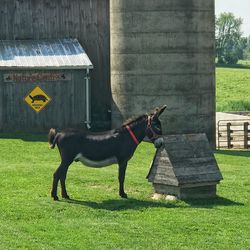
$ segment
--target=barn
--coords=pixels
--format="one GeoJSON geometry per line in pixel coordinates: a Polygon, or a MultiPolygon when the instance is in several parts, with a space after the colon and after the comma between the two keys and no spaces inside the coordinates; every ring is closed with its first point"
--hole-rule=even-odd
{"type": "MultiPolygon", "coordinates": [[[[91,98],[90,102],[91,108],[91,128],[95,130],[106,129],[110,128],[110,113],[111,105],[110,82],[109,41],[109,0],[65,0],[61,1],[55,0],[0,0],[0,40],[5,41],[16,41],[31,40],[35,41],[73,39],[77,39],[94,66],[94,69],[90,71],[91,85],[91,98]]],[[[84,116],[85,112],[84,108],[86,100],[82,89],[80,92],[81,98],[77,100],[78,105],[74,111],[74,117],[80,116],[82,125],[85,120],[84,116]],[[81,114],[78,112],[81,108],[81,114]]],[[[50,110],[55,103],[56,99],[51,96],[52,100],[42,111],[37,114],[32,111],[31,114],[37,117],[44,116],[50,110]]],[[[65,84],[65,89],[61,88],[61,93],[65,93],[69,91],[70,85],[66,84],[66,80],[61,82],[65,84]]],[[[84,72],[81,77],[82,87],[84,87],[84,72]]],[[[37,121],[33,126],[33,132],[37,130],[37,121]]],[[[4,85],[3,74],[0,80],[0,85],[4,85]]],[[[22,103],[25,96],[21,96],[19,102],[22,103]]],[[[56,123],[48,124],[48,119],[45,125],[47,127],[56,123]]],[[[65,109],[69,108],[64,106],[66,102],[60,103],[65,109]]],[[[3,95],[1,87],[0,89],[0,96],[3,95]]],[[[15,101],[10,106],[15,107],[15,101]]],[[[19,92],[18,88],[12,90],[19,92]]],[[[20,126],[16,123],[15,127],[20,126]]],[[[5,131],[6,127],[1,130],[5,131]]],[[[62,124],[66,125],[66,121],[62,124]]],[[[70,119],[66,117],[63,119],[70,119]]],[[[72,124],[74,126],[75,120],[72,124]]]]}
{"type": "MultiPolygon", "coordinates": [[[[94,68],[90,74],[91,80],[91,126],[93,130],[100,130],[119,126],[123,120],[131,116],[150,110],[156,106],[166,104],[168,108],[162,117],[164,134],[205,133],[211,144],[215,144],[215,76],[214,53],[214,0],[203,1],[199,0],[103,0],[68,0],[60,1],[38,0],[1,0],[0,33],[0,40],[32,40],[76,38],[89,56],[94,68]]],[[[52,101],[39,113],[42,114],[51,108],[52,101]]],[[[77,104],[82,107],[86,101],[83,97],[77,104]]],[[[4,85],[2,77],[0,85],[4,85]]],[[[75,117],[79,114],[75,112],[75,117]]]]}
{"type": "Polygon", "coordinates": [[[89,73],[93,66],[87,55],[79,43],[77,39],[52,39],[50,40],[22,40],[0,41],[0,79],[2,79],[0,86],[0,129],[14,131],[42,131],[46,130],[50,127],[55,127],[60,128],[72,126],[84,126],[83,121],[89,127],[91,123],[90,116],[90,80],[89,73]]]}

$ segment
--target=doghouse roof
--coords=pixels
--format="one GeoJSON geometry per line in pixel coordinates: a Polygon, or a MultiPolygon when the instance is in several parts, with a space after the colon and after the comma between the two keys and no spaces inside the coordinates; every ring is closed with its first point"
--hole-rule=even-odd
{"type": "Polygon", "coordinates": [[[219,169],[212,151],[211,151],[209,143],[205,134],[189,134],[185,135],[174,135],[164,136],[164,148],[158,149],[155,155],[147,178],[150,182],[174,186],[182,186],[195,185],[214,183],[218,183],[222,178],[222,176],[219,169]]]}
{"type": "Polygon", "coordinates": [[[0,68],[5,69],[72,69],[81,69],[94,68],[89,58],[77,39],[52,39],[50,40],[0,40],[0,68]]]}

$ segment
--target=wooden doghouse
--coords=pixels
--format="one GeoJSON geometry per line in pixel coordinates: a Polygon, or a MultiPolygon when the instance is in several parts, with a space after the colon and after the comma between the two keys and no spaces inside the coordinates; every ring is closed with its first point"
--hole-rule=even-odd
{"type": "Polygon", "coordinates": [[[161,148],[157,150],[152,163],[151,168],[147,177],[149,182],[152,182],[156,193],[171,195],[176,196],[181,199],[198,198],[210,198],[216,196],[216,185],[223,179],[212,151],[211,150],[208,140],[205,134],[187,134],[185,135],[174,135],[164,136],[164,141],[165,145],[161,148]]]}

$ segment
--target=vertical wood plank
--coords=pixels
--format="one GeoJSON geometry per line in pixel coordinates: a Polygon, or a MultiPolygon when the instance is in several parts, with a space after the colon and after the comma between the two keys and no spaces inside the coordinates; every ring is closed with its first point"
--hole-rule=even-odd
{"type": "MultiPolygon", "coordinates": [[[[93,116],[95,120],[99,125],[104,123],[108,124],[107,116],[107,112],[110,107],[111,98],[110,83],[109,43],[109,0],[16,0],[1,0],[0,19],[0,39],[42,39],[72,37],[77,38],[87,53],[94,65],[94,69],[91,75],[92,105],[93,116]]],[[[5,91],[9,94],[13,92],[14,95],[20,94],[25,90],[17,86],[14,88],[6,87],[5,91]]],[[[84,104],[85,99],[81,98],[75,104],[75,100],[72,100],[76,110],[80,112],[84,104]]],[[[52,109],[51,119],[61,119],[62,116],[52,109]]],[[[27,116],[30,115],[37,121],[32,125],[37,125],[39,122],[37,116],[33,116],[32,109],[31,112],[27,112],[27,116]]],[[[79,86],[84,86],[84,82],[82,76],[76,78],[80,81],[79,86]]],[[[76,89],[66,89],[77,93],[76,89]]],[[[60,86],[56,84],[56,88],[59,92],[60,86]]],[[[47,118],[45,116],[42,123],[45,123],[47,118]]],[[[8,112],[12,112],[11,109],[10,107],[8,112]]],[[[59,95],[56,91],[56,97],[59,95]]],[[[84,92],[81,87],[80,90],[84,92]]]]}

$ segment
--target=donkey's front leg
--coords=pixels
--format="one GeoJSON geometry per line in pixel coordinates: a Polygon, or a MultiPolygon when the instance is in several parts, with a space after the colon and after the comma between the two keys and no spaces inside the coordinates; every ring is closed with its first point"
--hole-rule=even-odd
{"type": "Polygon", "coordinates": [[[119,182],[119,195],[123,198],[127,198],[127,194],[124,191],[124,184],[125,176],[127,165],[127,161],[122,161],[124,162],[119,162],[119,172],[118,176],[119,182]]]}

